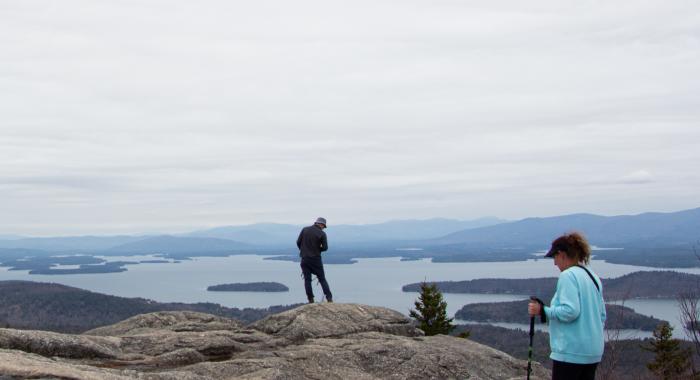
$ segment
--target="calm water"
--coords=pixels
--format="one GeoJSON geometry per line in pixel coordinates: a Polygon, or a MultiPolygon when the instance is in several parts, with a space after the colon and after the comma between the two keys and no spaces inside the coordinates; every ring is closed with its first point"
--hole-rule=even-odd
{"type": "MultiPolygon", "coordinates": [[[[260,255],[243,255],[226,257],[203,257],[178,263],[129,265],[127,272],[102,274],[52,275],[29,275],[27,271],[10,271],[0,267],[0,280],[14,279],[58,283],[106,294],[128,297],[141,297],[163,302],[214,302],[230,307],[258,307],[305,302],[303,283],[298,263],[263,259],[260,255]],[[282,293],[242,292],[207,292],[207,286],[225,283],[275,281],[287,285],[291,291],[282,293]]],[[[388,307],[406,314],[413,304],[417,294],[401,292],[401,287],[406,284],[420,281],[467,280],[482,278],[525,278],[558,276],[558,270],[549,259],[516,262],[478,263],[433,263],[428,260],[402,261],[398,258],[377,258],[373,259],[359,259],[357,264],[325,265],[327,276],[336,302],[349,302],[388,307]]],[[[625,303],[641,313],[668,320],[676,326],[676,336],[682,337],[675,300],[635,300],[625,303]]],[[[446,294],[450,316],[465,304],[480,302],[523,300],[524,296],[512,295],[446,294]]],[[[634,271],[659,269],[607,263],[593,260],[592,267],[601,277],[617,277],[634,271]]],[[[109,261],[133,261],[155,259],[151,256],[105,257],[109,261]]],[[[313,284],[317,300],[322,296],[320,285],[313,284]]],[[[700,268],[681,270],[689,273],[700,274],[700,268]]],[[[528,320],[524,310],[524,324],[528,320]]]]}

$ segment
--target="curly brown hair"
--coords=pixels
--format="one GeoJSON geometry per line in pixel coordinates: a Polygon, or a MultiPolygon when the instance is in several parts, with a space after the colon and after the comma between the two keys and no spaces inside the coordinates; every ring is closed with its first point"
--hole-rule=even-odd
{"type": "Polygon", "coordinates": [[[558,251],[562,251],[570,258],[574,259],[578,262],[588,264],[590,260],[591,250],[588,241],[582,233],[578,232],[570,232],[555,239],[552,243],[552,248],[558,251]]]}

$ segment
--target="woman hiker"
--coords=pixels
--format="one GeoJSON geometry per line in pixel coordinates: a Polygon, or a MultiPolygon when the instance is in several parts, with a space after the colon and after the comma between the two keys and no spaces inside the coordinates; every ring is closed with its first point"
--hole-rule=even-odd
{"type": "Polygon", "coordinates": [[[594,380],[596,368],[602,357],[604,348],[604,324],[606,317],[605,305],[602,294],[603,289],[600,278],[586,266],[590,260],[590,247],[584,236],[576,231],[559,237],[552,242],[551,248],[545,256],[554,258],[554,263],[560,271],[555,293],[549,306],[545,306],[540,300],[531,301],[528,306],[529,316],[541,316],[543,322],[548,322],[549,328],[551,353],[550,357],[553,361],[552,380],[594,380]]]}

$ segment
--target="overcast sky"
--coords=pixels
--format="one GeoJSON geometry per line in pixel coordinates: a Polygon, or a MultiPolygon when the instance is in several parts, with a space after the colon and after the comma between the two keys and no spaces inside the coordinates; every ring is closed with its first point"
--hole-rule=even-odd
{"type": "Polygon", "coordinates": [[[46,235],[180,232],[202,227],[267,222],[305,224],[325,215],[330,225],[380,222],[393,219],[444,217],[463,219],[494,216],[511,219],[583,212],[611,215],[700,208],[700,2],[667,0],[543,1],[396,0],[162,1],[67,1],[0,0],[0,234],[46,235]]]}

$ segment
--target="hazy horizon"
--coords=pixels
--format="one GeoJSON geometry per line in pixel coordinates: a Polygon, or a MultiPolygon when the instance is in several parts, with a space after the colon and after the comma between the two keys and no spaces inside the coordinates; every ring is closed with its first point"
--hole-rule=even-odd
{"type": "MultiPolygon", "coordinates": [[[[305,222],[295,223],[284,223],[267,221],[255,222],[240,224],[215,225],[205,226],[195,226],[191,228],[183,228],[179,230],[170,231],[165,228],[156,229],[151,232],[145,231],[135,231],[131,233],[126,232],[119,234],[92,234],[76,235],[70,234],[60,235],[56,234],[38,235],[23,235],[0,232],[0,240],[4,237],[26,237],[30,238],[37,237],[60,237],[83,236],[106,236],[160,234],[178,234],[218,228],[263,225],[271,224],[274,225],[284,225],[305,226],[313,223],[313,219],[305,222]]],[[[493,219],[497,219],[503,222],[508,222],[513,221],[495,217],[486,216],[472,219],[463,219],[436,217],[421,219],[392,219],[369,223],[364,223],[340,224],[330,225],[331,229],[336,226],[362,226],[396,222],[430,221],[433,220],[447,220],[465,222],[493,219]]]]}
{"type": "MultiPolygon", "coordinates": [[[[183,227],[171,229],[164,227],[155,229],[151,231],[135,231],[119,233],[98,233],[54,234],[36,235],[7,233],[0,230],[0,239],[26,238],[73,237],[82,237],[93,236],[98,237],[121,236],[158,235],[176,235],[218,228],[251,226],[260,225],[284,225],[303,226],[313,224],[313,219],[304,222],[294,223],[286,223],[266,221],[237,224],[231,224],[183,227]]],[[[633,214],[596,214],[583,211],[569,214],[553,215],[532,215],[516,219],[507,219],[494,216],[486,216],[470,219],[448,218],[439,216],[420,219],[390,219],[382,221],[363,223],[350,223],[330,224],[329,234],[333,232],[333,227],[342,226],[365,226],[396,222],[411,222],[422,221],[445,220],[460,222],[475,222],[485,220],[497,220],[501,223],[515,222],[529,218],[539,218],[556,217],[579,214],[590,214],[608,217],[621,216],[632,216],[650,213],[669,213],[693,210],[700,207],[700,206],[686,209],[660,212],[651,210],[633,214]]]]}

